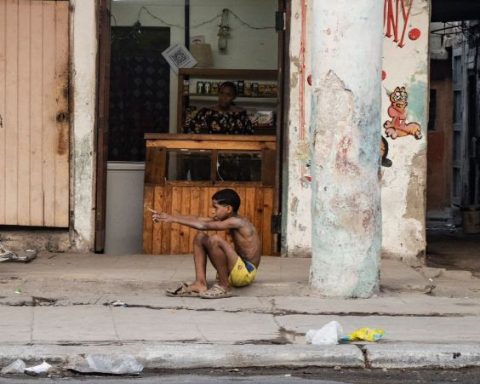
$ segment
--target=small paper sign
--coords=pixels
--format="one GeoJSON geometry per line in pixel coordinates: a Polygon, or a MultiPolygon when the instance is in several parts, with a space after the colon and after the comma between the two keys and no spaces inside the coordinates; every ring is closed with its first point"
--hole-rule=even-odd
{"type": "Polygon", "coordinates": [[[192,68],[198,63],[188,50],[187,48],[178,44],[175,44],[161,53],[165,59],[169,64],[172,70],[177,74],[179,68],[192,68]]]}

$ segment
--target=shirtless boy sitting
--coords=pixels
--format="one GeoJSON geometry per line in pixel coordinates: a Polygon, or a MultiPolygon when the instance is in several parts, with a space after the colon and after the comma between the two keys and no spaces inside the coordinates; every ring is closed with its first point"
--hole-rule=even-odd
{"type": "Polygon", "coordinates": [[[232,296],[231,287],[239,287],[251,284],[255,278],[260,261],[260,241],[256,230],[252,223],[246,218],[237,214],[240,204],[240,197],[233,189],[224,189],[215,193],[212,197],[212,203],[214,214],[213,218],[179,215],[172,215],[153,211],[152,218],[154,222],[178,223],[199,230],[193,242],[193,251],[196,279],[191,285],[184,284],[173,290],[167,290],[167,296],[198,296],[208,299],[223,298],[232,296]],[[217,271],[217,278],[218,282],[208,289],[206,279],[206,270],[207,256],[217,271]],[[228,230],[233,240],[234,247],[218,235],[207,235],[204,231],[210,231],[228,230]]]}

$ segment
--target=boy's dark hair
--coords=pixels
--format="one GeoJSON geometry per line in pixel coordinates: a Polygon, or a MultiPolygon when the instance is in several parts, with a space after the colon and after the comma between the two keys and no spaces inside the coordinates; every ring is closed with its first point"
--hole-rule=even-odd
{"type": "Polygon", "coordinates": [[[237,89],[236,84],[230,81],[226,81],[222,83],[221,83],[219,87],[219,91],[220,90],[224,88],[231,88],[233,91],[235,96],[237,96],[237,89]]]}
{"type": "Polygon", "coordinates": [[[225,206],[230,205],[232,208],[235,213],[238,211],[241,201],[239,195],[232,189],[225,189],[218,191],[212,196],[212,200],[214,200],[219,204],[225,206]]]}

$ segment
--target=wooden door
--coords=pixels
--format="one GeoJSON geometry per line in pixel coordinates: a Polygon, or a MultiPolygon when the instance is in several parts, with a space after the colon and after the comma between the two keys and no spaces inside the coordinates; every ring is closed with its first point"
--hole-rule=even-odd
{"type": "Polygon", "coordinates": [[[69,1],[19,0],[1,0],[0,6],[0,224],[11,225],[57,227],[69,227],[69,107],[68,101],[69,69],[69,1]]]}

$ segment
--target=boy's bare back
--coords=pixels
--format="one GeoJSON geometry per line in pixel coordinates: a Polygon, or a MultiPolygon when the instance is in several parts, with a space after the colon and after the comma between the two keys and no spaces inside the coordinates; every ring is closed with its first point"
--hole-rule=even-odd
{"type": "Polygon", "coordinates": [[[240,257],[249,261],[257,267],[259,266],[261,253],[260,246],[260,240],[257,232],[253,224],[245,217],[237,215],[226,220],[235,220],[236,226],[229,231],[233,241],[235,250],[240,257]]]}

